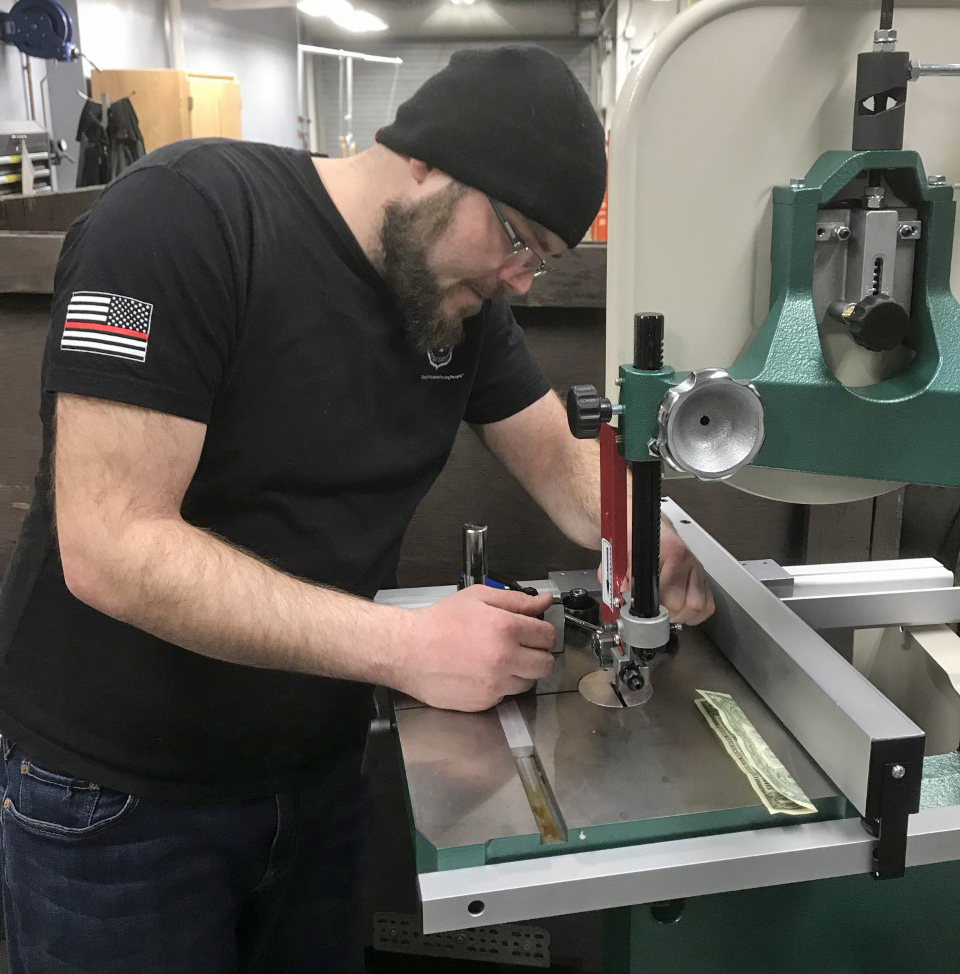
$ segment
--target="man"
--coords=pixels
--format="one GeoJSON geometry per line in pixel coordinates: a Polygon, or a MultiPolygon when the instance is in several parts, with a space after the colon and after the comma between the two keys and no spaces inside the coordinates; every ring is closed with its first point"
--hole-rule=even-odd
{"type": "MultiPolygon", "coordinates": [[[[572,439],[558,401],[528,354],[502,295],[525,292],[544,260],[579,241],[601,201],[605,166],[602,132],[584,93],[562,62],[538,48],[462,53],[404,104],[376,146],[354,158],[331,160],[277,147],[218,141],[183,143],[156,152],[115,181],[68,234],[59,266],[43,374],[44,451],[34,501],[4,585],[0,610],[0,713],[8,780],[2,809],[6,927],[14,972],[297,972],[358,970],[352,892],[363,817],[359,767],[373,683],[395,688],[438,707],[480,711],[551,672],[552,627],[537,618],[550,600],[474,586],[415,613],[376,605],[368,599],[392,577],[407,521],[446,459],[461,419],[468,421],[571,539],[598,547],[597,447],[572,439]],[[440,382],[427,359],[449,362],[440,382]]],[[[696,623],[713,607],[700,569],[669,529],[664,541],[664,600],[679,619],[696,623]]]]}

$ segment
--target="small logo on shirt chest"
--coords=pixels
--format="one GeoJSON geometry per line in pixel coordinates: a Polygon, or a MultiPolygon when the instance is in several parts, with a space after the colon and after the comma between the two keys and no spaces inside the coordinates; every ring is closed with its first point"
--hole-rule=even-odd
{"type": "Polygon", "coordinates": [[[427,355],[429,363],[435,371],[448,366],[452,360],[453,352],[452,347],[441,346],[428,352],[427,355]]]}
{"type": "Polygon", "coordinates": [[[453,358],[453,348],[449,346],[440,346],[427,352],[427,360],[434,372],[421,374],[421,380],[457,380],[463,378],[463,373],[449,374],[439,372],[449,366],[453,358]]]}

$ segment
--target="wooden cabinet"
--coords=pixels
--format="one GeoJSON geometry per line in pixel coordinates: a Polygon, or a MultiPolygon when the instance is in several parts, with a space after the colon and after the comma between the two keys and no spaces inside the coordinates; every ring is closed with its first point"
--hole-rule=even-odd
{"type": "Polygon", "coordinates": [[[203,74],[169,69],[107,70],[91,72],[91,95],[98,101],[105,95],[112,101],[129,97],[137,114],[147,151],[187,138],[208,137],[242,138],[240,88],[234,75],[203,74]]]}
{"type": "Polygon", "coordinates": [[[187,73],[189,93],[191,137],[210,137],[215,136],[234,139],[242,139],[240,87],[234,76],[187,73]]]}

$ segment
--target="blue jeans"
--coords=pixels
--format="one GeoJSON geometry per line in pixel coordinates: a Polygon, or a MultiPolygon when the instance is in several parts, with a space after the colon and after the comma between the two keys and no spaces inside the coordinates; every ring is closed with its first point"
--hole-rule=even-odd
{"type": "Polygon", "coordinates": [[[356,757],[342,762],[321,785],[245,803],[189,805],[131,796],[68,776],[35,761],[17,745],[3,741],[5,775],[1,813],[3,912],[12,974],[322,974],[358,974],[363,970],[357,886],[365,822],[365,794],[356,757]]]}

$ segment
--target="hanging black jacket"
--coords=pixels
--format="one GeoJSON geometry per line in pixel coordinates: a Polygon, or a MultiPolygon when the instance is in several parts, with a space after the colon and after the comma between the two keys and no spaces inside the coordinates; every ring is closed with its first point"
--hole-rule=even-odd
{"type": "Polygon", "coordinates": [[[106,124],[103,123],[103,106],[98,102],[88,98],[82,110],[78,125],[77,139],[81,143],[77,174],[77,187],[106,184],[146,153],[136,113],[129,99],[125,98],[113,103],[108,107],[106,124]]]}

